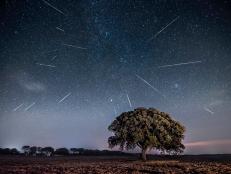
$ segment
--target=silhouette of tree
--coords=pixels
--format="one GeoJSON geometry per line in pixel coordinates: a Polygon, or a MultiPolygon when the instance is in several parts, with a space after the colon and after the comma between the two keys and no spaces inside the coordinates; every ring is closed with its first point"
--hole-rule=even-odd
{"type": "Polygon", "coordinates": [[[73,155],[78,154],[80,153],[78,149],[79,148],[70,148],[70,151],[73,155]]]}
{"type": "Polygon", "coordinates": [[[66,148],[59,148],[57,149],[56,149],[54,153],[57,155],[69,155],[69,150],[66,148]]]}
{"type": "Polygon", "coordinates": [[[22,150],[25,155],[29,155],[30,153],[30,146],[26,145],[22,147],[22,150]]]}
{"type": "Polygon", "coordinates": [[[7,155],[16,155],[20,154],[18,150],[15,148],[9,149],[11,148],[0,148],[0,154],[7,155]]]}
{"type": "Polygon", "coordinates": [[[10,154],[15,155],[16,155],[20,154],[18,150],[15,148],[11,149],[10,150],[10,154]]]}
{"type": "Polygon", "coordinates": [[[77,152],[78,151],[80,155],[83,155],[85,151],[85,149],[83,148],[77,148],[77,152]]]}
{"type": "Polygon", "coordinates": [[[137,146],[142,149],[142,154],[141,156],[143,160],[146,160],[146,156],[147,150],[155,149],[163,152],[174,153],[182,153],[185,146],[181,143],[184,137],[185,128],[178,122],[172,119],[167,113],[161,112],[156,109],[150,108],[149,109],[143,108],[138,108],[133,111],[125,112],[123,113],[114,120],[108,128],[115,135],[108,138],[109,147],[112,148],[115,146],[119,145],[121,149],[133,149],[137,146]]]}
{"type": "Polygon", "coordinates": [[[37,154],[41,155],[42,151],[42,147],[37,147],[37,154]]]}
{"type": "Polygon", "coordinates": [[[0,154],[7,155],[11,154],[11,152],[9,148],[1,148],[0,150],[0,154]]]}
{"type": "Polygon", "coordinates": [[[30,146],[30,155],[36,156],[37,152],[37,147],[36,146],[32,146],[31,148],[30,146]]]}
{"type": "Polygon", "coordinates": [[[55,151],[53,147],[45,147],[41,149],[41,151],[44,155],[49,156],[53,155],[54,151],[55,151]]]}

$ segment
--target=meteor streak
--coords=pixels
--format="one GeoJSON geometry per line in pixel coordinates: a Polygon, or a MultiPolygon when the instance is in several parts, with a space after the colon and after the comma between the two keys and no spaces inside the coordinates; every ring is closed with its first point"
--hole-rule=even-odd
{"type": "Polygon", "coordinates": [[[127,98],[128,101],[131,108],[132,108],[132,105],[128,94],[126,94],[127,98]]]}
{"type": "Polygon", "coordinates": [[[53,56],[51,60],[52,60],[52,61],[56,59],[57,55],[56,55],[54,56],[53,56]]]}
{"type": "Polygon", "coordinates": [[[164,68],[178,66],[186,65],[191,64],[195,64],[202,63],[202,61],[200,60],[198,61],[185,62],[174,64],[164,65],[157,67],[160,68],[164,68]]]}
{"type": "Polygon", "coordinates": [[[68,94],[64,96],[61,100],[58,101],[58,103],[60,103],[67,99],[71,94],[72,93],[68,93],[68,94]]]}
{"type": "Polygon", "coordinates": [[[136,74],[137,79],[138,78],[150,87],[156,92],[159,94],[164,98],[165,98],[167,97],[158,90],[158,89],[153,86],[148,82],[144,79],[138,75],[136,74]]]}
{"type": "Polygon", "coordinates": [[[64,44],[62,45],[66,46],[79,49],[88,49],[86,48],[77,46],[68,44],[64,44]]]}
{"type": "Polygon", "coordinates": [[[47,64],[37,63],[36,64],[40,66],[44,66],[54,68],[57,66],[47,64]]]}
{"type": "Polygon", "coordinates": [[[66,14],[54,6],[48,2],[44,0],[42,0],[44,3],[58,12],[64,15],[65,17],[66,14]]]}
{"type": "Polygon", "coordinates": [[[175,21],[179,19],[179,16],[178,16],[175,18],[169,23],[159,31],[152,37],[147,41],[150,42],[152,40],[156,37],[169,26],[175,22],[175,21]]]}
{"type": "Polygon", "coordinates": [[[33,102],[32,104],[27,107],[26,107],[24,111],[28,111],[28,110],[37,103],[33,102]]]}
{"type": "Polygon", "coordinates": [[[206,107],[204,107],[204,110],[208,112],[213,115],[215,113],[213,111],[206,107]]]}
{"type": "Polygon", "coordinates": [[[64,30],[58,27],[55,28],[60,31],[65,32],[64,30]]]}
{"type": "Polygon", "coordinates": [[[23,106],[23,103],[17,106],[17,107],[12,110],[15,111],[16,111],[23,106]]]}

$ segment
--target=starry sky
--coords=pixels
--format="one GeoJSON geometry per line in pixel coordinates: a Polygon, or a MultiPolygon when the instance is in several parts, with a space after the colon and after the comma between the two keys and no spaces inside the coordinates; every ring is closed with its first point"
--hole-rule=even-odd
{"type": "Polygon", "coordinates": [[[185,125],[187,130],[185,136],[186,153],[231,153],[231,125],[231,91],[231,1],[200,0],[188,1],[160,0],[60,0],[2,0],[0,10],[0,147],[20,147],[26,144],[44,146],[48,145],[56,147],[79,147],[103,149],[108,148],[107,137],[111,135],[107,128],[114,118],[123,112],[131,110],[137,107],[153,107],[168,113],[185,125]]]}

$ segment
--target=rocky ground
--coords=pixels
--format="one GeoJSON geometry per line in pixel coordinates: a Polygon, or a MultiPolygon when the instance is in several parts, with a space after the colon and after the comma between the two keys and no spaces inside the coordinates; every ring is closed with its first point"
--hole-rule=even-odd
{"type": "Polygon", "coordinates": [[[135,157],[101,157],[91,156],[69,157],[34,157],[12,156],[0,156],[0,174],[88,174],[86,173],[93,174],[139,174],[143,173],[162,174],[181,174],[185,173],[192,174],[201,174],[205,173],[212,174],[231,174],[231,156],[225,157],[221,156],[217,157],[217,156],[208,157],[204,156],[195,156],[171,157],[154,157],[146,162],[140,161],[135,157]]]}

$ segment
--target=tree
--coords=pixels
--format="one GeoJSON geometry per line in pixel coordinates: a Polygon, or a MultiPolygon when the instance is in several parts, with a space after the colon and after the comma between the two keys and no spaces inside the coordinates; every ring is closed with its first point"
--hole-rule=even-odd
{"type": "Polygon", "coordinates": [[[74,155],[79,154],[79,152],[78,148],[70,148],[70,152],[74,155]]]}
{"type": "Polygon", "coordinates": [[[42,147],[37,147],[37,155],[41,155],[42,153],[42,147]]]}
{"type": "Polygon", "coordinates": [[[11,150],[10,148],[10,154],[16,155],[20,154],[18,150],[16,148],[12,148],[11,150]]]}
{"type": "Polygon", "coordinates": [[[25,155],[29,155],[30,151],[30,146],[26,145],[22,147],[22,150],[25,155]]]}
{"type": "Polygon", "coordinates": [[[58,155],[69,155],[69,150],[66,148],[59,148],[57,149],[56,149],[54,153],[58,155]]]}
{"type": "Polygon", "coordinates": [[[142,149],[142,154],[141,156],[143,160],[146,160],[146,156],[147,150],[155,149],[162,152],[175,153],[182,153],[185,146],[181,143],[184,137],[185,128],[178,122],[172,119],[167,113],[161,112],[156,109],[152,108],[147,109],[145,108],[138,108],[133,111],[125,112],[118,116],[111,124],[107,129],[115,134],[108,138],[109,147],[112,148],[118,145],[123,150],[125,146],[126,150],[133,149],[137,146],[142,149]]]}
{"type": "Polygon", "coordinates": [[[37,152],[37,147],[36,146],[32,146],[31,148],[30,146],[30,154],[34,156],[36,156],[37,152]]]}
{"type": "Polygon", "coordinates": [[[82,148],[77,148],[77,152],[78,151],[80,155],[84,155],[86,149],[82,148]]]}
{"type": "Polygon", "coordinates": [[[50,147],[45,147],[41,149],[41,152],[47,156],[51,156],[54,152],[54,148],[50,147]]]}
{"type": "Polygon", "coordinates": [[[19,155],[20,154],[18,150],[15,148],[9,149],[11,148],[3,148],[5,149],[1,148],[0,149],[0,154],[7,155],[19,155]]]}
{"type": "Polygon", "coordinates": [[[0,154],[7,155],[11,154],[11,149],[7,148],[1,148],[0,150],[0,154]]]}

